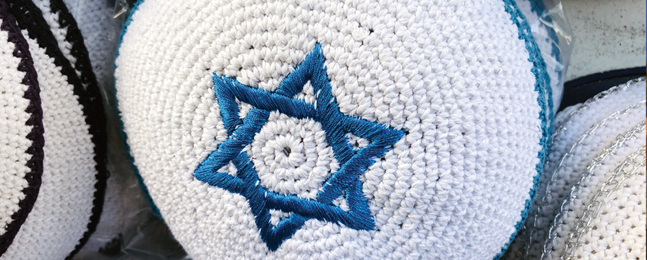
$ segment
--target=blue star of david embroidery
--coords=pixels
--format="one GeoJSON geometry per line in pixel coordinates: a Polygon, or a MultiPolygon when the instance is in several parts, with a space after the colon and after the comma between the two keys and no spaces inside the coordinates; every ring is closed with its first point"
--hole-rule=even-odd
{"type": "Polygon", "coordinates": [[[285,78],[274,92],[267,91],[247,86],[224,76],[213,75],[214,87],[224,125],[229,135],[228,139],[220,144],[198,167],[194,173],[195,178],[209,184],[243,196],[247,199],[262,239],[270,250],[275,251],[284,241],[288,239],[310,219],[335,223],[357,230],[372,230],[376,226],[362,189],[362,183],[358,177],[378,158],[382,157],[404,135],[404,131],[359,118],[349,116],[342,114],[332,93],[324,62],[324,57],[321,47],[318,43],[314,49],[296,69],[285,78]],[[276,111],[300,119],[311,119],[321,123],[327,142],[333,149],[335,158],[341,167],[323,183],[314,200],[305,199],[292,195],[279,194],[265,189],[261,184],[253,163],[243,149],[253,141],[254,137],[263,127],[272,111],[276,111]],[[293,97],[300,92],[309,80],[316,96],[316,102],[311,104],[293,97]],[[365,147],[354,150],[348,140],[347,133],[366,139],[370,143],[365,147]],[[270,209],[291,213],[289,217],[282,220],[275,226],[270,222],[270,209]],[[237,100],[253,106],[244,119],[240,118],[237,100]],[[230,162],[238,169],[236,176],[217,171],[230,162]],[[344,195],[350,210],[344,211],[332,201],[344,195]]]}

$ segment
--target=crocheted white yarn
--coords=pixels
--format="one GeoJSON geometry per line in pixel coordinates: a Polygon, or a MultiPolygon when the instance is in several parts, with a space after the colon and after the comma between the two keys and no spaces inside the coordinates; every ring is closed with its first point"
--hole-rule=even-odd
{"type": "MultiPolygon", "coordinates": [[[[644,149],[646,141],[645,123],[644,119],[632,133],[626,135],[623,138],[629,137],[604,159],[599,161],[594,161],[588,169],[588,171],[582,174],[578,183],[570,192],[570,196],[563,204],[550,231],[549,237],[544,246],[544,253],[541,259],[553,259],[564,258],[563,253],[566,244],[573,239],[573,235],[579,235],[583,230],[574,229],[579,222],[588,205],[592,203],[593,196],[598,190],[602,188],[602,184],[611,177],[616,172],[616,168],[642,147],[644,149]]],[[[644,154],[644,150],[641,156],[636,160],[642,163],[636,164],[631,163],[624,167],[620,167],[619,171],[637,171],[644,177],[645,171],[644,154]]],[[[644,181],[642,187],[644,189],[644,181]]]]}
{"type": "Polygon", "coordinates": [[[541,178],[537,196],[523,229],[517,237],[508,252],[507,259],[527,258],[534,259],[541,257],[542,247],[555,218],[563,202],[568,199],[571,189],[581,178],[582,174],[588,170],[593,160],[597,160],[602,163],[607,159],[600,155],[606,151],[613,153],[627,142],[618,140],[620,134],[630,132],[630,136],[639,135],[634,129],[638,123],[644,120],[645,102],[645,81],[643,77],[614,88],[600,94],[584,103],[567,108],[556,117],[556,133],[549,158],[560,156],[552,161],[547,161],[544,173],[541,178]]]}
{"type": "MultiPolygon", "coordinates": [[[[67,27],[62,27],[59,22],[59,14],[51,12],[50,0],[31,0],[40,10],[42,12],[42,16],[50,27],[49,28],[52,33],[56,39],[59,48],[67,60],[68,59],[72,65],[76,62],[76,57],[71,54],[72,43],[66,41],[67,31],[67,27]]],[[[75,68],[77,75],[80,75],[80,72],[75,68]]]]}
{"type": "Polygon", "coordinates": [[[555,129],[551,151],[548,156],[544,171],[550,173],[554,172],[555,168],[559,163],[561,159],[576,139],[582,135],[585,131],[598,122],[609,115],[615,112],[623,109],[630,105],[645,99],[645,78],[643,77],[612,88],[599,94],[580,105],[578,109],[569,113],[563,123],[559,124],[555,129]]]}
{"type": "MultiPolygon", "coordinates": [[[[42,182],[38,198],[32,211],[5,254],[0,259],[64,259],[74,248],[85,231],[91,214],[95,189],[96,175],[93,146],[84,115],[70,84],[54,63],[54,59],[46,54],[45,49],[40,48],[36,40],[26,37],[38,76],[40,86],[45,134],[44,159],[42,182]]],[[[23,35],[27,35],[27,31],[23,31],[23,35]]]]}
{"type": "Polygon", "coordinates": [[[21,84],[26,72],[18,71],[18,66],[21,60],[13,55],[16,45],[8,41],[9,33],[4,30],[0,30],[0,235],[5,233],[7,224],[12,220],[11,216],[19,209],[19,203],[25,196],[23,189],[29,186],[25,177],[27,173],[31,171],[27,164],[28,160],[32,158],[31,154],[27,153],[28,148],[32,145],[32,141],[26,137],[32,130],[32,126],[27,124],[31,114],[26,111],[30,103],[29,99],[23,98],[29,86],[21,84]]]}
{"type": "Polygon", "coordinates": [[[560,129],[563,123],[567,122],[571,119],[570,115],[574,113],[581,107],[583,103],[579,103],[565,108],[559,113],[555,116],[555,118],[553,126],[555,129],[560,129]]]}
{"type": "MultiPolygon", "coordinates": [[[[78,27],[82,32],[84,43],[88,51],[92,65],[92,69],[103,91],[111,83],[112,79],[110,75],[111,60],[114,55],[114,44],[108,38],[116,38],[114,30],[114,22],[111,16],[112,10],[108,6],[107,0],[66,0],[65,4],[69,11],[73,15],[78,27]]],[[[98,241],[91,240],[83,247],[89,250],[96,251],[123,230],[125,220],[128,216],[124,211],[126,201],[124,201],[122,195],[126,193],[125,189],[127,184],[123,182],[121,177],[113,174],[107,181],[106,191],[101,220],[92,236],[99,239],[98,241]]],[[[57,41],[59,48],[66,58],[73,64],[77,60],[71,52],[72,44],[66,40],[69,27],[61,27],[59,20],[59,13],[52,13],[49,0],[34,0],[34,2],[43,13],[43,16],[47,22],[57,41]]],[[[77,75],[81,76],[80,72],[76,69],[77,75]]]]}
{"type": "MultiPolygon", "coordinates": [[[[90,1],[86,0],[81,1],[77,0],[67,0],[64,1],[82,33],[85,45],[88,51],[94,72],[100,85],[105,86],[109,84],[111,79],[110,74],[111,60],[114,54],[113,45],[111,39],[116,37],[114,32],[115,24],[111,16],[112,10],[108,5],[107,1],[99,0],[94,0],[90,1]]],[[[56,39],[59,47],[64,56],[73,64],[77,61],[71,53],[72,44],[66,40],[67,32],[67,27],[62,27],[59,22],[59,14],[51,12],[50,5],[50,0],[32,0],[36,4],[43,13],[43,15],[56,39]]],[[[80,71],[76,73],[80,76],[80,71]]]]}
{"type": "Polygon", "coordinates": [[[557,211],[572,187],[579,179],[581,172],[585,170],[591,161],[597,156],[609,145],[615,143],[617,134],[631,130],[644,116],[645,102],[641,101],[604,119],[583,134],[564,156],[553,174],[545,173],[547,176],[542,176],[541,183],[536,200],[525,225],[527,230],[518,235],[515,242],[511,248],[512,258],[519,258],[523,256],[534,258],[539,256],[541,248],[541,243],[546,237],[548,230],[557,211]]]}
{"type": "MultiPolygon", "coordinates": [[[[194,259],[244,258],[249,259],[429,258],[492,259],[509,240],[521,215],[535,176],[541,135],[535,78],[525,45],[500,0],[468,1],[370,1],[343,3],[323,1],[277,1],[269,3],[248,1],[164,1],[146,0],[133,15],[116,62],[117,96],[125,130],[135,163],[171,231],[194,259]],[[408,131],[392,150],[360,176],[363,190],[376,223],[375,231],[360,231],[336,224],[311,219],[275,251],[270,251],[261,239],[247,200],[241,196],[197,180],[192,176],[197,166],[228,137],[214,92],[213,73],[233,78],[246,85],[272,91],[312,51],[316,43],[321,44],[333,93],[342,113],[408,131]]],[[[289,191],[307,198],[336,167],[317,123],[274,115],[246,149],[256,165],[263,186],[276,192],[289,191]],[[300,179],[305,172],[312,173],[312,179],[300,179]],[[287,171],[295,166],[304,167],[304,171],[287,171]],[[290,149],[289,155],[282,153],[286,144],[290,149]]],[[[220,170],[235,176],[233,167],[226,167],[220,170]]],[[[283,216],[273,212],[273,223],[283,216]]],[[[359,139],[356,146],[366,145],[359,139]]]]}
{"type": "MultiPolygon", "coordinates": [[[[643,102],[635,105],[612,116],[596,125],[584,134],[562,159],[559,166],[552,175],[546,174],[551,177],[542,179],[542,183],[536,203],[537,207],[531,211],[531,215],[529,225],[533,231],[531,234],[530,243],[532,248],[539,248],[537,243],[543,240],[561,203],[569,193],[570,189],[579,179],[580,175],[594,158],[600,154],[607,146],[613,144],[618,133],[622,133],[631,130],[637,122],[644,118],[645,103],[643,102]]],[[[530,250],[531,253],[536,251],[530,250]]]]}
{"type": "Polygon", "coordinates": [[[634,174],[622,181],[617,191],[602,192],[602,200],[600,207],[595,209],[597,213],[592,220],[589,228],[581,234],[580,245],[572,250],[574,256],[580,259],[584,258],[613,259],[646,259],[646,206],[647,189],[646,188],[644,148],[642,149],[642,165],[639,159],[634,161],[635,165],[628,165],[622,168],[624,174],[634,174]]]}
{"type": "Polygon", "coordinates": [[[552,91],[552,96],[554,105],[553,109],[553,113],[557,113],[562,96],[563,95],[564,85],[563,79],[565,75],[564,65],[558,62],[559,57],[557,57],[558,53],[552,51],[557,43],[549,37],[549,31],[554,31],[554,29],[547,26],[544,20],[546,17],[539,17],[538,12],[543,12],[547,10],[533,10],[531,1],[540,2],[545,0],[515,0],[519,8],[527,20],[537,44],[541,52],[543,59],[546,63],[546,69],[550,79],[550,84],[552,91]]]}

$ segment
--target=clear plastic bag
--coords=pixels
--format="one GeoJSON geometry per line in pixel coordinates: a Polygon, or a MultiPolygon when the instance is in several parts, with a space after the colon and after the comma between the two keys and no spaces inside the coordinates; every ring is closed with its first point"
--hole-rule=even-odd
{"type": "Polygon", "coordinates": [[[551,82],[553,102],[553,113],[557,112],[563,95],[565,78],[573,47],[573,35],[562,5],[561,0],[515,0],[518,6],[526,18],[536,41],[542,53],[551,82]]]}

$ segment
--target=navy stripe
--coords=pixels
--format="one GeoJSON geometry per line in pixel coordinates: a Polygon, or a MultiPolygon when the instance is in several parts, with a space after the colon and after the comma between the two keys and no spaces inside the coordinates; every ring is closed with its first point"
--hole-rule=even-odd
{"type": "MultiPolygon", "coordinates": [[[[95,177],[97,181],[94,186],[92,215],[88,221],[87,230],[83,235],[75,249],[67,256],[67,259],[71,258],[83,245],[89,238],[99,221],[103,207],[103,202],[105,191],[107,175],[106,164],[106,147],[105,116],[101,102],[102,98],[94,77],[87,80],[94,80],[94,84],[90,84],[85,88],[82,80],[77,74],[69,60],[67,60],[59,48],[56,39],[51,31],[49,26],[43,17],[40,9],[32,1],[12,0],[6,0],[9,4],[9,10],[14,16],[18,22],[18,26],[22,29],[26,30],[30,38],[35,39],[39,46],[38,47],[44,49],[46,54],[54,59],[54,64],[59,68],[61,73],[66,77],[69,84],[73,86],[73,94],[78,97],[78,101],[81,106],[84,117],[84,121],[89,127],[88,131],[94,144],[94,159],[96,163],[95,169],[98,171],[95,177]]],[[[80,46],[77,44],[71,51],[78,51],[80,46]]],[[[69,27],[75,24],[68,24],[69,27]]],[[[83,73],[86,77],[88,73],[83,73]]],[[[61,25],[65,24],[63,20],[61,25]]]]}
{"type": "Polygon", "coordinates": [[[15,18],[9,13],[8,6],[3,0],[0,0],[0,19],[2,22],[0,26],[0,30],[8,32],[8,42],[15,45],[13,56],[20,59],[20,61],[17,68],[11,68],[26,73],[20,83],[28,87],[24,94],[23,98],[30,101],[26,111],[31,116],[25,124],[32,126],[30,133],[26,137],[32,142],[26,153],[33,155],[27,162],[27,166],[30,170],[26,173],[25,178],[27,180],[28,186],[22,190],[25,197],[18,202],[19,209],[11,215],[11,220],[5,227],[5,232],[0,235],[0,257],[4,254],[13,241],[20,228],[25,221],[32,209],[37,199],[39,192],[43,170],[43,161],[44,131],[42,121],[42,112],[40,96],[40,90],[36,72],[27,41],[23,36],[15,18]]]}

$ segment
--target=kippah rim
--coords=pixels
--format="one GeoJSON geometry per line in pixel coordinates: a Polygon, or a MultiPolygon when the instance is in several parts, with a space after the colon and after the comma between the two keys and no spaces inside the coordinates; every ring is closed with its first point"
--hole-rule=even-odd
{"type": "Polygon", "coordinates": [[[31,145],[26,152],[32,155],[26,164],[30,171],[26,173],[25,178],[29,185],[21,191],[26,195],[19,203],[19,210],[14,213],[11,217],[12,221],[7,224],[5,233],[0,236],[0,256],[4,254],[13,241],[19,230],[31,211],[37,199],[41,184],[41,179],[43,171],[43,159],[44,133],[42,120],[43,116],[40,97],[40,90],[37,78],[37,75],[27,42],[23,36],[18,26],[15,18],[9,13],[8,6],[3,0],[0,0],[0,16],[2,23],[0,26],[0,30],[8,32],[8,41],[16,46],[12,55],[21,60],[18,67],[16,69],[25,73],[21,83],[28,87],[23,97],[30,101],[26,111],[31,115],[26,124],[33,126],[26,138],[32,141],[31,145]]]}

